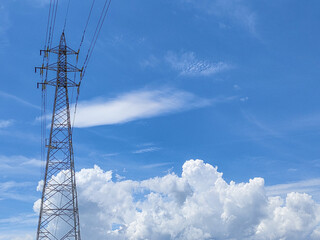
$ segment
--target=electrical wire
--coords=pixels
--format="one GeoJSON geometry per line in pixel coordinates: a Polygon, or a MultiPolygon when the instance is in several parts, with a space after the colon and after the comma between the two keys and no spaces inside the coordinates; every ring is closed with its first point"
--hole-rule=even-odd
{"type": "MultiPolygon", "coordinates": [[[[104,22],[110,7],[111,0],[105,0],[99,19],[97,24],[91,41],[83,64],[77,91],[76,99],[74,107],[74,113],[72,125],[72,132],[75,121],[75,117],[77,109],[79,96],[80,88],[81,83],[94,50],[96,43],[101,31],[104,22]]],[[[51,49],[55,27],[55,24],[57,16],[58,6],[59,0],[51,0],[50,3],[48,18],[46,34],[45,52],[46,53],[43,59],[43,65],[48,66],[50,57],[48,50],[51,49]]],[[[42,118],[42,130],[43,137],[41,145],[44,146],[46,128],[46,124],[45,122],[46,118],[45,114],[46,102],[46,92],[44,84],[42,89],[43,91],[42,101],[43,103],[42,118]]],[[[95,4],[95,0],[93,0],[90,9],[89,14],[85,26],[81,39],[79,48],[78,55],[83,44],[95,4]]],[[[66,14],[64,22],[63,31],[64,33],[67,23],[68,16],[70,5],[70,0],[68,2],[66,14]]],[[[48,76],[48,70],[46,70],[42,80],[42,84],[46,83],[48,76]]],[[[43,159],[46,151],[42,150],[43,159]]]]}
{"type": "Polygon", "coordinates": [[[85,36],[86,32],[91,16],[92,12],[95,2],[95,0],[93,0],[91,6],[88,17],[86,23],[83,33],[80,44],[79,49],[79,53],[81,48],[81,47],[84,41],[85,36]]]}
{"type": "MultiPolygon", "coordinates": [[[[42,87],[41,102],[41,159],[43,163],[45,160],[45,148],[46,128],[46,110],[47,98],[46,89],[44,84],[47,80],[48,73],[47,69],[44,75],[43,72],[43,68],[42,71],[42,82],[41,89],[42,87]]],[[[52,37],[52,26],[55,21],[53,21],[53,16],[57,15],[54,13],[57,9],[57,0],[50,0],[49,10],[47,23],[46,32],[46,36],[45,40],[44,49],[45,51],[49,49],[49,44],[52,37]]],[[[42,66],[46,65],[47,67],[49,63],[49,53],[47,52],[46,51],[43,57],[42,66]]],[[[41,173],[45,170],[41,168],[41,173]]]]}
{"type": "MultiPolygon", "coordinates": [[[[93,37],[89,46],[87,54],[85,60],[83,64],[82,70],[78,86],[76,99],[75,103],[75,107],[72,125],[72,132],[75,121],[75,117],[77,109],[81,83],[86,71],[89,61],[91,57],[96,44],[97,40],[102,28],[104,22],[110,7],[111,1],[112,0],[105,0],[105,2],[98,21],[93,37]]],[[[80,45],[79,52],[83,42],[85,34],[90,18],[95,1],[96,0],[93,0],[87,21],[83,34],[82,39],[80,45]]]]}
{"type": "Polygon", "coordinates": [[[70,0],[68,2],[66,14],[64,23],[63,32],[65,32],[66,25],[67,23],[67,18],[69,11],[70,4],[70,0]]]}
{"type": "Polygon", "coordinates": [[[59,0],[55,0],[56,3],[54,13],[53,23],[52,25],[51,40],[49,46],[50,49],[52,45],[54,31],[55,27],[55,23],[57,15],[58,4],[59,0]]]}
{"type": "Polygon", "coordinates": [[[105,19],[109,9],[111,2],[111,0],[106,0],[102,10],[101,13],[98,23],[96,27],[95,32],[89,47],[82,69],[82,76],[80,80],[84,77],[89,61],[91,57],[96,43],[105,19]]]}

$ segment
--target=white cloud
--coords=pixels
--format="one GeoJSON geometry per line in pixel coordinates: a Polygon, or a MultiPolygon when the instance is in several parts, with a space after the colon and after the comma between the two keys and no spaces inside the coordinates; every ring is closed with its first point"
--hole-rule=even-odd
{"type": "Polygon", "coordinates": [[[39,170],[40,166],[43,171],[44,167],[44,161],[38,160],[40,159],[30,158],[20,155],[14,155],[10,156],[0,155],[0,174],[4,176],[14,175],[18,176],[22,174],[26,175],[27,174],[35,175],[39,175],[39,171],[35,171],[35,168],[39,170]]]}
{"type": "Polygon", "coordinates": [[[162,162],[160,163],[155,163],[142,166],[141,168],[148,169],[160,167],[171,165],[174,163],[172,162],[162,162]]]}
{"type": "Polygon", "coordinates": [[[31,159],[29,160],[28,160],[22,163],[21,165],[28,165],[38,167],[44,167],[45,165],[45,161],[43,161],[36,159],[31,159]]]}
{"type": "Polygon", "coordinates": [[[144,60],[140,62],[140,64],[143,68],[150,67],[154,67],[159,63],[159,59],[154,56],[155,55],[153,55],[149,56],[146,60],[145,58],[144,60]]]}
{"type": "Polygon", "coordinates": [[[196,58],[194,53],[193,52],[189,52],[178,55],[172,52],[168,52],[165,58],[168,63],[170,64],[173,69],[177,70],[180,74],[180,75],[189,76],[209,76],[220,72],[230,68],[231,67],[227,64],[223,62],[212,63],[208,61],[204,60],[200,60],[196,58]]]}
{"type": "Polygon", "coordinates": [[[1,234],[0,239],[1,240],[34,240],[35,238],[34,234],[30,233],[27,234],[23,233],[20,234],[15,231],[10,232],[12,233],[7,233],[1,234]]]}
{"type": "Polygon", "coordinates": [[[114,99],[82,102],[79,103],[76,115],[75,127],[86,127],[124,123],[140,119],[153,117],[161,115],[205,106],[210,104],[211,100],[202,99],[197,97],[191,93],[183,91],[168,89],[164,89],[160,90],[146,90],[130,92],[119,96],[114,99]]]}
{"type": "Polygon", "coordinates": [[[244,102],[248,101],[249,98],[247,97],[242,97],[241,96],[240,101],[244,102]]]}
{"type": "Polygon", "coordinates": [[[6,218],[0,218],[0,240],[34,240],[35,238],[36,229],[35,227],[37,223],[38,217],[38,215],[33,213],[34,214],[27,214],[23,213],[25,214],[19,214],[19,215],[6,218]]]}
{"type": "Polygon", "coordinates": [[[6,128],[12,125],[13,124],[13,120],[0,120],[0,128],[6,128]]]}
{"type": "Polygon", "coordinates": [[[19,155],[14,155],[10,156],[0,155],[0,166],[3,170],[7,170],[11,168],[18,168],[16,167],[27,165],[39,167],[37,166],[43,166],[44,162],[40,160],[35,158],[30,158],[25,156],[19,155]]]}
{"type": "Polygon", "coordinates": [[[319,204],[315,204],[310,195],[297,193],[292,192],[287,195],[285,202],[279,197],[271,198],[269,199],[268,212],[268,217],[262,220],[258,227],[256,235],[258,239],[288,239],[292,240],[311,239],[319,239],[320,237],[319,231],[320,227],[320,219],[319,214],[320,209],[319,204]]]}
{"type": "MultiPolygon", "coordinates": [[[[183,2],[190,3],[195,7],[200,9],[208,14],[214,15],[222,20],[222,21],[227,20],[231,20],[232,23],[240,25],[254,35],[256,35],[256,31],[257,15],[248,5],[248,1],[242,0],[183,0],[183,2]]],[[[219,25],[225,26],[224,22],[219,25]]]]}
{"type": "Polygon", "coordinates": [[[9,181],[7,182],[0,182],[0,199],[11,199],[21,201],[34,201],[35,197],[29,194],[22,194],[21,191],[23,189],[30,188],[30,186],[33,186],[33,183],[29,182],[19,182],[9,181]]]}
{"type": "Polygon", "coordinates": [[[14,101],[24,105],[30,107],[37,109],[41,109],[40,107],[29,102],[14,95],[1,91],[0,92],[0,96],[4,98],[10,99],[14,101]]]}
{"type": "Polygon", "coordinates": [[[50,2],[50,0],[29,0],[30,3],[35,7],[46,7],[50,2]]]}
{"type": "Polygon", "coordinates": [[[239,85],[235,84],[236,85],[233,85],[234,90],[238,90],[237,91],[241,90],[241,87],[239,85]]]}
{"type": "Polygon", "coordinates": [[[1,49],[6,46],[7,46],[9,42],[7,34],[8,29],[10,28],[10,24],[8,11],[5,7],[3,2],[2,4],[0,1],[0,49],[1,49]]]}
{"type": "MultiPolygon", "coordinates": [[[[190,160],[184,163],[181,176],[171,173],[164,176],[140,181],[123,180],[123,181],[113,180],[111,171],[105,172],[97,166],[92,169],[83,169],[76,174],[82,231],[82,238],[94,240],[111,239],[115,240],[124,239],[134,240],[143,239],[181,239],[199,240],[210,239],[229,240],[233,239],[242,240],[277,240],[281,239],[300,240],[304,239],[315,240],[320,238],[320,205],[315,202],[310,195],[298,193],[289,193],[284,200],[280,197],[267,197],[263,178],[254,178],[245,183],[225,182],[220,172],[215,167],[200,160],[190,160]]],[[[35,209],[40,204],[38,200],[35,209]]]]}
{"type": "Polygon", "coordinates": [[[271,186],[266,187],[266,188],[268,195],[273,196],[278,196],[278,195],[282,196],[287,194],[291,192],[307,193],[320,200],[320,178],[316,178],[314,179],[304,180],[302,181],[290,183],[283,184],[279,184],[271,186]]]}
{"type": "Polygon", "coordinates": [[[0,224],[11,224],[22,225],[22,224],[26,226],[26,225],[30,225],[36,222],[37,222],[37,214],[33,214],[35,213],[31,214],[20,214],[20,215],[7,218],[0,218],[0,224]]]}
{"type": "Polygon", "coordinates": [[[259,139],[262,137],[275,137],[279,138],[282,137],[282,133],[273,127],[272,127],[260,120],[254,115],[248,112],[243,111],[242,113],[244,117],[251,125],[255,127],[256,128],[252,131],[248,131],[246,128],[246,134],[254,138],[255,139],[259,139]]]}
{"type": "Polygon", "coordinates": [[[138,154],[152,152],[158,151],[162,148],[156,147],[147,147],[149,148],[145,148],[133,151],[133,153],[138,154]]]}
{"type": "Polygon", "coordinates": [[[284,122],[282,127],[284,127],[289,130],[293,131],[302,130],[310,130],[315,131],[315,129],[319,129],[320,123],[319,125],[320,119],[320,113],[318,112],[314,112],[306,115],[295,116],[295,117],[284,122]]]}

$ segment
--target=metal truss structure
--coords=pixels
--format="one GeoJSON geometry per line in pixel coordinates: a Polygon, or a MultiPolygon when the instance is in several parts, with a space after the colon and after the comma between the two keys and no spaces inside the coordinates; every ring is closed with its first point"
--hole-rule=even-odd
{"type": "Polygon", "coordinates": [[[41,203],[40,213],[36,240],[81,240],[80,233],[79,217],[77,195],[75,175],[73,146],[72,143],[72,128],[70,118],[70,112],[68,88],[73,87],[79,87],[79,84],[67,78],[67,72],[81,72],[81,70],[67,62],[67,55],[77,55],[79,53],[67,47],[64,33],[62,33],[59,46],[51,49],[40,51],[48,56],[51,53],[58,55],[58,62],[40,67],[35,67],[43,74],[44,71],[55,71],[57,77],[52,80],[41,82],[42,86],[50,85],[55,87],[55,93],[50,134],[49,140],[47,146],[47,156],[41,203]]]}

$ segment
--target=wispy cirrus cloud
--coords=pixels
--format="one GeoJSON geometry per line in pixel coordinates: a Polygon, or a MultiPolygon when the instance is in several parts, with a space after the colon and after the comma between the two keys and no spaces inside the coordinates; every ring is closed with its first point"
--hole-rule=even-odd
{"type": "Polygon", "coordinates": [[[12,125],[13,124],[13,120],[0,120],[0,130],[2,128],[6,128],[12,125]]]}
{"type": "Polygon", "coordinates": [[[31,240],[35,239],[35,232],[34,230],[36,226],[38,218],[38,214],[32,213],[33,214],[27,213],[23,213],[21,214],[12,216],[4,218],[0,218],[0,240],[31,240]]]}
{"type": "Polygon", "coordinates": [[[249,6],[249,1],[239,0],[182,0],[183,3],[188,3],[193,5],[193,6],[210,15],[213,15],[222,20],[228,20],[233,24],[240,25],[252,34],[257,35],[256,31],[257,19],[257,15],[255,11],[249,6]]]}
{"type": "Polygon", "coordinates": [[[148,169],[162,167],[166,166],[171,165],[174,163],[172,162],[163,162],[159,163],[155,163],[142,166],[143,169],[148,169]]]}
{"type": "Polygon", "coordinates": [[[20,155],[14,155],[10,156],[0,155],[0,174],[3,175],[21,175],[21,173],[26,174],[37,174],[39,173],[34,171],[34,168],[37,168],[44,167],[44,161],[34,158],[30,158],[20,155]]]}
{"type": "Polygon", "coordinates": [[[89,127],[103,125],[120,124],[140,119],[149,118],[171,113],[183,111],[195,108],[203,107],[212,104],[213,100],[200,98],[189,92],[179,90],[167,89],[163,89],[159,90],[143,90],[126,93],[118,96],[113,99],[88,101],[79,103],[75,123],[75,127],[89,127]]]}
{"type": "Polygon", "coordinates": [[[0,90],[0,97],[1,97],[12,100],[19,103],[24,105],[30,107],[37,109],[41,109],[40,106],[35,105],[27,101],[12,94],[10,94],[0,90]]]}
{"type": "Polygon", "coordinates": [[[34,230],[30,230],[10,229],[11,230],[2,231],[1,233],[0,240],[9,240],[7,239],[14,240],[34,240],[35,238],[34,234],[34,230]]]}
{"type": "Polygon", "coordinates": [[[8,12],[3,3],[0,2],[0,49],[7,45],[8,45],[9,41],[8,39],[7,32],[10,26],[9,16],[8,12]]]}
{"type": "Polygon", "coordinates": [[[166,60],[174,70],[178,71],[180,75],[187,76],[210,76],[226,70],[231,68],[229,67],[232,67],[228,64],[220,61],[215,63],[205,60],[201,60],[197,58],[193,52],[188,52],[181,54],[177,54],[172,52],[168,52],[165,58],[166,60]]]}
{"type": "Polygon", "coordinates": [[[150,67],[154,67],[159,64],[160,60],[156,57],[154,55],[150,55],[149,57],[140,62],[140,64],[143,68],[150,67]]]}
{"type": "Polygon", "coordinates": [[[29,0],[30,4],[35,7],[44,7],[50,4],[50,0],[29,0]]]}
{"type": "Polygon", "coordinates": [[[317,178],[313,179],[303,180],[301,181],[283,184],[279,184],[266,187],[266,192],[267,190],[268,195],[272,196],[281,195],[279,196],[284,196],[289,193],[292,192],[307,193],[320,200],[320,178],[317,178]]]}
{"type": "Polygon", "coordinates": [[[11,199],[21,201],[33,201],[35,198],[31,195],[22,194],[21,191],[23,189],[28,188],[35,185],[33,184],[35,183],[27,182],[22,182],[8,181],[6,182],[0,182],[0,199],[11,199]]]}
{"type": "Polygon", "coordinates": [[[316,111],[305,115],[301,115],[292,119],[291,119],[284,124],[288,130],[313,130],[319,129],[320,125],[320,112],[316,111]]]}
{"type": "Polygon", "coordinates": [[[152,147],[148,147],[133,151],[133,153],[138,154],[152,152],[159,151],[161,148],[153,146],[152,147]]]}

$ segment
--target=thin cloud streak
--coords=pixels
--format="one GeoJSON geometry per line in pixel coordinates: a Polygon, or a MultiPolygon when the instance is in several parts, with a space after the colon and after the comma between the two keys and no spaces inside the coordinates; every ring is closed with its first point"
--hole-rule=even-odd
{"type": "Polygon", "coordinates": [[[183,0],[183,2],[191,4],[196,8],[206,13],[217,17],[224,21],[224,19],[231,20],[233,23],[241,26],[253,35],[257,36],[256,26],[257,24],[257,15],[248,5],[245,0],[183,0]]]}
{"type": "Polygon", "coordinates": [[[134,151],[133,152],[134,154],[138,154],[152,152],[158,151],[162,148],[156,147],[148,147],[150,148],[145,148],[134,151]]]}
{"type": "Polygon", "coordinates": [[[38,106],[33,104],[18,97],[14,95],[1,91],[0,92],[0,97],[1,97],[13,100],[26,106],[31,107],[37,109],[42,109],[38,106]]]}
{"type": "Polygon", "coordinates": [[[0,120],[0,128],[6,128],[12,125],[13,121],[14,120],[0,120]]]}
{"type": "Polygon", "coordinates": [[[33,158],[29,158],[21,155],[16,155],[10,156],[0,155],[0,174],[2,174],[8,176],[21,175],[22,173],[25,177],[26,174],[37,175],[40,173],[36,171],[35,172],[35,168],[43,168],[45,163],[42,161],[38,159],[33,158]]]}
{"type": "Polygon", "coordinates": [[[279,195],[283,196],[291,192],[307,193],[312,195],[315,197],[320,197],[320,178],[316,178],[314,179],[310,179],[297,182],[283,184],[279,184],[266,187],[266,192],[267,190],[268,195],[273,196],[279,195]]]}
{"type": "Polygon", "coordinates": [[[143,169],[148,169],[161,167],[166,166],[173,164],[173,162],[166,162],[162,163],[158,163],[150,164],[142,166],[143,169]]]}
{"type": "Polygon", "coordinates": [[[28,182],[21,182],[10,181],[6,182],[0,182],[0,199],[10,199],[14,200],[27,202],[34,201],[35,197],[31,195],[22,194],[21,191],[21,189],[30,188],[28,187],[33,186],[34,183],[28,182]]]}
{"type": "Polygon", "coordinates": [[[75,126],[80,128],[104,125],[120,124],[140,119],[149,118],[171,113],[183,111],[195,108],[203,107],[212,104],[212,100],[204,99],[198,97],[188,92],[169,89],[164,89],[160,90],[143,90],[126,93],[110,100],[101,100],[82,102],[79,103],[76,115],[75,126]]]}
{"type": "Polygon", "coordinates": [[[7,32],[10,27],[11,23],[10,25],[9,15],[8,11],[4,5],[5,4],[0,2],[0,50],[4,49],[9,43],[8,36],[7,32]]]}

